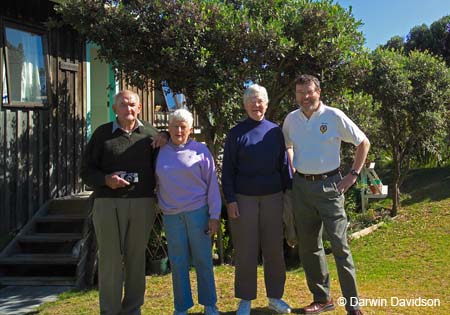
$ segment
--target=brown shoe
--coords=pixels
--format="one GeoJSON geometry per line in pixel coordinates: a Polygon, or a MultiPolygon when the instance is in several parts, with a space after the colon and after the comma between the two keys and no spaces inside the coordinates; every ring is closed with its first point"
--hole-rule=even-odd
{"type": "Polygon", "coordinates": [[[348,310],[347,315],[363,315],[362,311],[360,310],[354,310],[353,311],[349,311],[348,310]]]}
{"type": "Polygon", "coordinates": [[[335,309],[335,307],[333,303],[333,300],[330,300],[330,301],[322,303],[320,302],[314,302],[307,306],[303,308],[303,313],[306,314],[321,314],[319,313],[330,311],[335,309]]]}

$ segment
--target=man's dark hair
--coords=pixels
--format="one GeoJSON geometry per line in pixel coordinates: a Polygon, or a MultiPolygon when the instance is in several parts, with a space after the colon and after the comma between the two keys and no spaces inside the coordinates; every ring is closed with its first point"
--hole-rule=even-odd
{"type": "Polygon", "coordinates": [[[318,78],[312,75],[307,74],[303,74],[299,76],[298,76],[295,81],[295,85],[306,85],[312,83],[314,83],[316,87],[316,88],[320,89],[320,82],[318,78]]]}

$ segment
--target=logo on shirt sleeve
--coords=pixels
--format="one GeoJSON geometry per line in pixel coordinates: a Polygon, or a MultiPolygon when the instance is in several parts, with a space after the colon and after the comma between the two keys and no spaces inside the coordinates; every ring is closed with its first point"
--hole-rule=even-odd
{"type": "Polygon", "coordinates": [[[328,128],[326,123],[322,123],[320,127],[320,131],[323,135],[326,131],[327,133],[327,130],[328,128]]]}

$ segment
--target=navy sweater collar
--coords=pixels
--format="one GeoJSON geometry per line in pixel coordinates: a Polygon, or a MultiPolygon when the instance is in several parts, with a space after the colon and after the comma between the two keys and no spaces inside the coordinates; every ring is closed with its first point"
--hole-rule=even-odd
{"type": "Polygon", "coordinates": [[[266,119],[264,118],[260,121],[258,121],[254,120],[249,117],[245,119],[244,122],[248,124],[256,126],[257,125],[264,123],[266,119]]]}

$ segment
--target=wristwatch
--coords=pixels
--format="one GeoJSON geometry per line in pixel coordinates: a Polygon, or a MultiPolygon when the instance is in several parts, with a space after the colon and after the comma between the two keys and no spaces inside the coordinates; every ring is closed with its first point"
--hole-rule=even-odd
{"type": "Polygon", "coordinates": [[[351,175],[358,177],[359,175],[359,173],[354,169],[353,168],[350,172],[351,175]]]}

